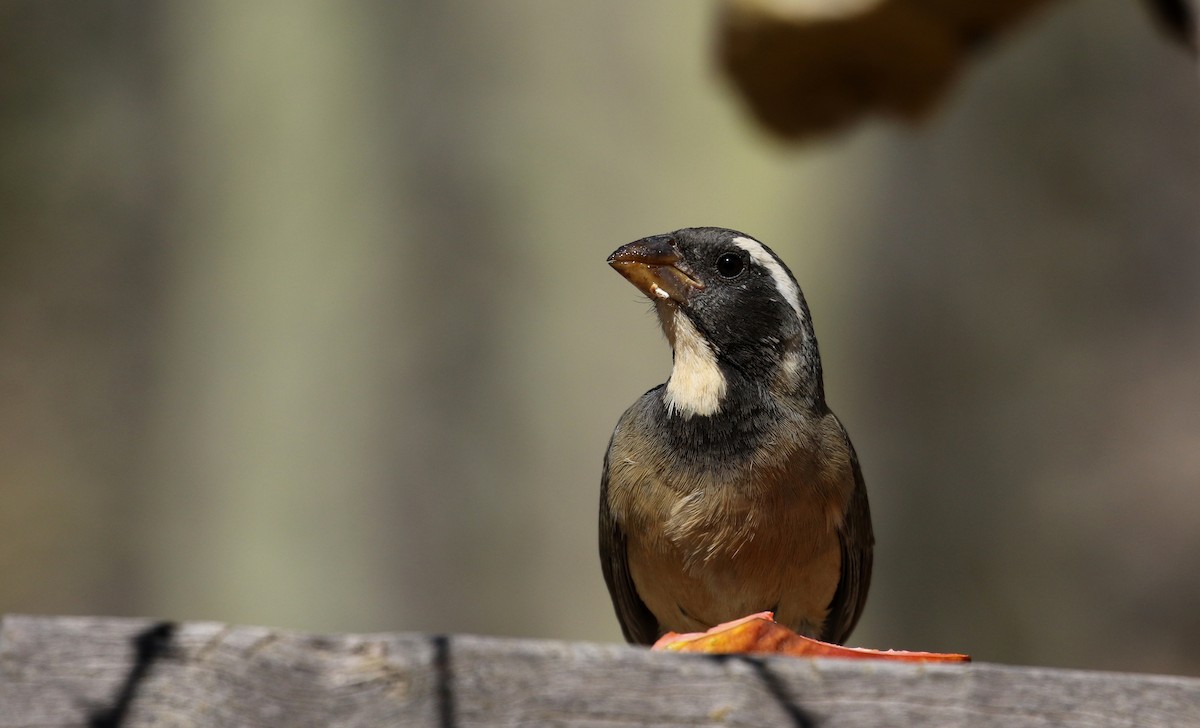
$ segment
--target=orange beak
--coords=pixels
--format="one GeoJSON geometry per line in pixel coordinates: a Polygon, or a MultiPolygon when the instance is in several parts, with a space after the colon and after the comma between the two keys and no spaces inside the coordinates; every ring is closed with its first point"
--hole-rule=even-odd
{"type": "Polygon", "coordinates": [[[607,262],[619,273],[650,298],[657,301],[670,299],[679,302],[685,301],[694,291],[703,289],[704,285],[692,275],[674,242],[669,236],[653,236],[622,246],[608,257],[607,262]]]}

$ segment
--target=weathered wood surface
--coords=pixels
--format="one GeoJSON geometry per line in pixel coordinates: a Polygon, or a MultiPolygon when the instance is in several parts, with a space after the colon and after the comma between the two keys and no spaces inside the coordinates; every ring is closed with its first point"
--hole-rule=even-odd
{"type": "Polygon", "coordinates": [[[972,664],[927,666],[877,662],[661,654],[627,646],[408,634],[319,636],[254,627],[102,618],[8,617],[0,625],[0,727],[68,726],[538,726],[950,726],[1138,726],[1200,726],[1200,679],[972,664]]]}

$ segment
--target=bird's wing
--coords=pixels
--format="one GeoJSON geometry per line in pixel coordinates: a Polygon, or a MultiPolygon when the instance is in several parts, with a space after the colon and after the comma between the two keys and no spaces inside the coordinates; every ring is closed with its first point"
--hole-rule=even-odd
{"type": "Polygon", "coordinates": [[[609,459],[606,453],[601,486],[599,521],[599,541],[601,565],[614,607],[625,638],[629,643],[652,644],[659,636],[659,629],[657,620],[639,596],[633,582],[629,567],[625,532],[609,505],[609,459]]]}
{"type": "Polygon", "coordinates": [[[839,531],[842,563],[840,581],[830,604],[822,635],[825,641],[841,644],[848,638],[855,626],[864,608],[871,578],[874,539],[865,484],[857,457],[847,437],[854,480],[854,489],[847,504],[844,521],[839,531]]]}

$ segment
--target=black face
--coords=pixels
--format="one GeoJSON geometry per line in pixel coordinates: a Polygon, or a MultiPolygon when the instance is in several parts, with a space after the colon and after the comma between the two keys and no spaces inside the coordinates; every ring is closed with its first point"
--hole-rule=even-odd
{"type": "Polygon", "coordinates": [[[749,374],[760,375],[768,373],[777,366],[786,351],[805,346],[807,340],[815,346],[806,306],[798,287],[789,290],[781,280],[782,275],[793,287],[796,283],[789,270],[766,246],[739,232],[720,228],[688,228],[669,234],[689,274],[703,284],[703,288],[692,290],[680,306],[717,352],[720,360],[749,374]],[[774,274],[764,260],[776,265],[774,274]]]}

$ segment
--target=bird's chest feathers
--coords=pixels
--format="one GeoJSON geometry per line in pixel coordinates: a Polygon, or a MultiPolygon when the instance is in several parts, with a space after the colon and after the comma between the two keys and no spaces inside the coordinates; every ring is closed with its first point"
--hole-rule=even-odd
{"type": "Polygon", "coordinates": [[[612,455],[609,499],[624,525],[630,571],[638,592],[664,629],[690,631],[765,609],[776,609],[792,628],[816,633],[839,581],[841,568],[840,529],[855,482],[848,448],[833,418],[777,432],[778,438],[740,456],[741,466],[706,461],[707,466],[680,467],[678,452],[645,447],[645,441],[628,430],[618,430],[612,455]]]}
{"type": "Polygon", "coordinates": [[[697,451],[682,457],[683,443],[672,447],[646,447],[646,438],[635,435],[639,428],[619,428],[613,444],[610,500],[615,513],[620,514],[631,543],[650,556],[678,560],[686,573],[695,574],[723,565],[752,568],[780,558],[801,559],[826,548],[836,538],[854,482],[848,446],[835,420],[830,419],[778,427],[772,438],[737,456],[740,465],[706,459],[697,451]],[[692,460],[693,466],[680,466],[683,458],[692,460]]]}
{"type": "Polygon", "coordinates": [[[628,533],[628,554],[631,572],[640,595],[665,629],[691,631],[757,611],[773,608],[789,627],[816,634],[840,576],[840,546],[837,528],[845,502],[833,493],[792,483],[788,486],[761,479],[754,481],[768,489],[752,492],[727,483],[680,493],[660,484],[657,498],[640,500],[656,512],[643,511],[628,533]]]}
{"type": "Polygon", "coordinates": [[[656,535],[653,526],[648,533],[652,535],[646,546],[660,553],[672,553],[680,560],[683,571],[694,577],[726,568],[754,571],[767,568],[785,553],[794,558],[813,553],[832,538],[841,513],[840,506],[829,502],[824,493],[793,482],[773,482],[772,478],[759,478],[752,489],[740,485],[714,483],[664,499],[661,512],[654,516],[661,525],[656,535]]]}

